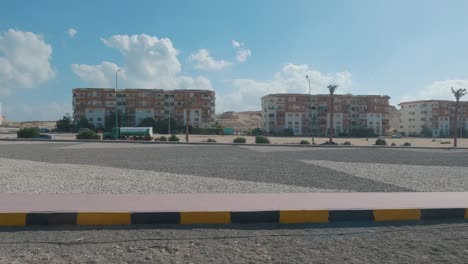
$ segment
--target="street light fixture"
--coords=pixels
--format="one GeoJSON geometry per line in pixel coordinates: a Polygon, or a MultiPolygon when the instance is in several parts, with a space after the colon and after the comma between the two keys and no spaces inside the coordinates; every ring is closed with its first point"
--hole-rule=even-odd
{"type": "Polygon", "coordinates": [[[314,140],[313,129],[312,105],[312,97],[311,92],[310,79],[308,75],[306,75],[306,78],[308,81],[309,92],[310,102],[309,110],[310,118],[311,134],[311,138],[312,144],[315,144],[314,140]]]}
{"type": "Polygon", "coordinates": [[[118,80],[118,74],[121,70],[120,68],[116,70],[115,75],[115,137],[117,140],[118,134],[118,117],[117,102],[117,98],[118,80]]]}

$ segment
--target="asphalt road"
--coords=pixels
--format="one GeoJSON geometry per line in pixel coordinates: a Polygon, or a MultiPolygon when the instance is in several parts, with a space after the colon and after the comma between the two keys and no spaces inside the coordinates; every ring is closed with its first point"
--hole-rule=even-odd
{"type": "Polygon", "coordinates": [[[187,227],[165,226],[116,227],[112,229],[92,228],[50,228],[0,229],[0,263],[224,263],[465,263],[468,256],[468,223],[460,223],[444,224],[434,222],[423,225],[404,224],[396,226],[382,225],[373,225],[346,227],[338,225],[295,225],[286,227],[275,225],[235,226],[187,227]]]}

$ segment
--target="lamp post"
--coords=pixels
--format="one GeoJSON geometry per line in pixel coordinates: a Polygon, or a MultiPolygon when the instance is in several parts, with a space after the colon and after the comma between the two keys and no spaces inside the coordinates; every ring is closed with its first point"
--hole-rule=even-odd
{"type": "Polygon", "coordinates": [[[117,98],[118,80],[118,74],[121,70],[120,68],[116,70],[115,75],[115,136],[117,140],[118,134],[118,117],[117,102],[117,98]]]}
{"type": "Polygon", "coordinates": [[[309,114],[310,114],[311,137],[312,144],[315,144],[314,140],[313,129],[312,105],[312,99],[310,83],[310,79],[308,75],[306,75],[306,79],[308,80],[309,93],[310,103],[309,109],[310,108],[309,114]]]}

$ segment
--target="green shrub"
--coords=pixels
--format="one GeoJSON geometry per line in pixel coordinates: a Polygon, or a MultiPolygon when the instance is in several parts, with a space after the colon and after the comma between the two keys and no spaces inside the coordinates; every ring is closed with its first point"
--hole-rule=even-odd
{"type": "Polygon", "coordinates": [[[167,137],[163,136],[156,138],[155,141],[165,141],[163,142],[167,141],[167,137]]]}
{"type": "Polygon", "coordinates": [[[352,145],[351,142],[347,141],[346,141],[342,144],[345,145],[352,145]]]}
{"type": "Polygon", "coordinates": [[[255,139],[255,143],[258,144],[269,144],[270,142],[270,141],[267,137],[263,136],[256,136],[255,139]]]}
{"type": "Polygon", "coordinates": [[[301,140],[299,144],[310,144],[310,142],[306,140],[301,140]]]}
{"type": "Polygon", "coordinates": [[[411,143],[410,142],[406,142],[402,145],[405,146],[411,146],[411,143]]]}
{"type": "Polygon", "coordinates": [[[451,144],[451,142],[449,141],[441,141],[440,144],[451,144]]]}
{"type": "Polygon", "coordinates": [[[40,129],[35,127],[36,128],[21,128],[17,133],[17,137],[20,138],[30,138],[39,137],[40,135],[40,129]]]}
{"type": "Polygon", "coordinates": [[[207,142],[213,143],[216,143],[216,140],[211,138],[209,138],[208,137],[207,142]]]}
{"type": "Polygon", "coordinates": [[[93,131],[89,129],[83,129],[80,133],[76,135],[76,139],[101,139],[101,136],[93,131]]]}
{"type": "Polygon", "coordinates": [[[375,143],[375,145],[387,145],[386,141],[383,139],[377,139],[375,143]]]}
{"type": "Polygon", "coordinates": [[[396,146],[396,143],[392,142],[391,146],[396,146]]]}
{"type": "Polygon", "coordinates": [[[242,137],[238,137],[234,139],[233,142],[234,143],[246,143],[246,138],[242,137]]]}
{"type": "Polygon", "coordinates": [[[172,141],[177,142],[180,140],[176,135],[171,135],[168,140],[168,141],[172,141]]]}

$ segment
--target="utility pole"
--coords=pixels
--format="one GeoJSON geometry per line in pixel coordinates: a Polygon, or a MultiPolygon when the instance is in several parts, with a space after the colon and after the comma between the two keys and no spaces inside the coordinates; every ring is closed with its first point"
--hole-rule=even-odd
{"type": "Polygon", "coordinates": [[[313,122],[312,105],[312,99],[310,83],[310,79],[308,75],[306,75],[306,78],[308,81],[309,92],[310,104],[309,108],[310,120],[311,136],[311,140],[312,144],[315,144],[314,140],[313,129],[313,122]]]}
{"type": "Polygon", "coordinates": [[[190,112],[193,102],[193,101],[195,98],[194,97],[190,97],[189,100],[186,100],[187,104],[186,115],[186,142],[189,142],[189,128],[190,112]]]}
{"type": "Polygon", "coordinates": [[[115,139],[119,138],[118,137],[118,117],[117,102],[117,98],[118,80],[118,73],[122,70],[119,68],[115,73],[115,139]]]}
{"type": "Polygon", "coordinates": [[[170,126],[171,118],[171,112],[169,108],[169,114],[168,129],[168,135],[172,134],[171,133],[170,130],[171,132],[171,124],[170,126]]]}

